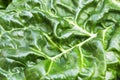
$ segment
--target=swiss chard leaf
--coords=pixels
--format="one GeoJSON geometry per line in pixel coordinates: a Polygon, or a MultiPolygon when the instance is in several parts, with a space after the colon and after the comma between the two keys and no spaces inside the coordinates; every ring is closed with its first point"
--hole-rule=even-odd
{"type": "Polygon", "coordinates": [[[6,1],[0,0],[0,80],[116,80],[120,78],[120,49],[120,13],[119,15],[120,9],[120,0],[11,0],[6,1]]]}

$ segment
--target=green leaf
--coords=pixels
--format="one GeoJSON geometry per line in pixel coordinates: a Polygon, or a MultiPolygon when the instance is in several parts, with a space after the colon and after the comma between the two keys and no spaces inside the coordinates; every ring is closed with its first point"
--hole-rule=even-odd
{"type": "Polygon", "coordinates": [[[120,79],[120,50],[120,13],[119,15],[120,9],[120,0],[9,0],[3,1],[5,0],[0,0],[0,80],[116,80],[120,79]]]}

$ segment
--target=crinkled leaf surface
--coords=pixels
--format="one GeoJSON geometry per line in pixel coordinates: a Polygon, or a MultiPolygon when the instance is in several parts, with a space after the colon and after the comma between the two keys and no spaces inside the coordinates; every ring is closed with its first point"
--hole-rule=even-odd
{"type": "Polygon", "coordinates": [[[5,2],[4,0],[0,0],[0,80],[116,80],[120,79],[120,0],[8,0],[5,2]]]}

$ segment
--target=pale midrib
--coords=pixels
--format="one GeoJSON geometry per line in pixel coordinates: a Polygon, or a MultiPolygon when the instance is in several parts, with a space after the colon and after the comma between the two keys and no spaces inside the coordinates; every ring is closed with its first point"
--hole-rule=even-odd
{"type": "Polygon", "coordinates": [[[80,27],[79,25],[72,21],[66,19],[66,21],[73,25],[73,26],[82,32],[88,35],[88,36],[92,36],[93,34],[88,32],[80,27]]]}
{"type": "Polygon", "coordinates": [[[78,44],[66,50],[65,50],[61,53],[51,58],[53,60],[57,59],[58,58],[67,53],[76,47],[80,47],[87,42],[91,40],[97,36],[97,34],[94,35],[82,42],[81,42],[78,44]]]}

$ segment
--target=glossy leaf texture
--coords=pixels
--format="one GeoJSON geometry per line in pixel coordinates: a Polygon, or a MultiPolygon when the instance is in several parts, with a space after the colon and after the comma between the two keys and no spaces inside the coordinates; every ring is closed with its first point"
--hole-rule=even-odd
{"type": "Polygon", "coordinates": [[[120,78],[120,13],[120,0],[7,0],[7,2],[0,0],[0,80],[119,80],[120,78]]]}

